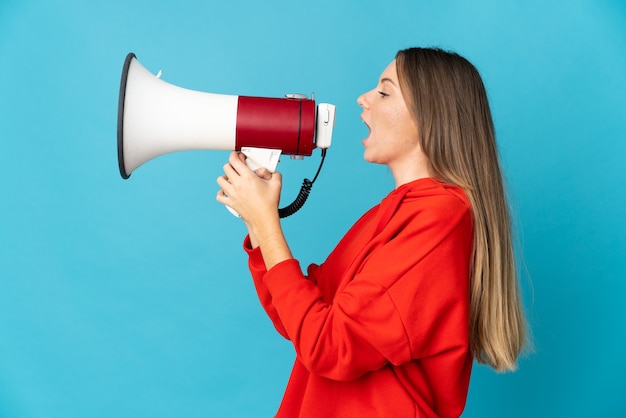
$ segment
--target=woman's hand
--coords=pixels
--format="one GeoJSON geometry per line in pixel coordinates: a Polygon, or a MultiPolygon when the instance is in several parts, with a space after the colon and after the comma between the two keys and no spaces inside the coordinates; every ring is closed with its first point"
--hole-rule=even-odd
{"type": "Polygon", "coordinates": [[[281,173],[272,173],[262,167],[255,172],[249,169],[245,163],[245,155],[233,151],[230,155],[228,163],[223,166],[225,175],[218,178],[217,182],[221,189],[217,194],[217,201],[236,210],[245,222],[253,225],[274,216],[278,217],[278,207],[282,183],[281,173]]]}
{"type": "Polygon", "coordinates": [[[217,194],[217,201],[228,206],[237,211],[245,223],[248,229],[252,246],[260,246],[267,270],[285,260],[292,258],[292,256],[282,231],[278,209],[282,184],[282,177],[280,173],[272,173],[265,169],[260,169],[255,172],[249,169],[245,163],[245,156],[233,151],[224,167],[225,175],[218,177],[217,182],[221,189],[217,194]]]}

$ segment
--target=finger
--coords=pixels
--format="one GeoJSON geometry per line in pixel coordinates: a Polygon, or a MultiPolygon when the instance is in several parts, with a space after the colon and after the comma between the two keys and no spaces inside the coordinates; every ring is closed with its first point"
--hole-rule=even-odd
{"type": "Polygon", "coordinates": [[[239,156],[242,154],[235,152],[230,153],[229,162],[230,164],[236,172],[240,175],[244,175],[246,173],[250,171],[245,162],[245,155],[243,159],[239,156]]]}
{"type": "Polygon", "coordinates": [[[272,174],[271,175],[271,179],[275,181],[275,182],[282,183],[282,175],[280,172],[276,172],[272,174]]]}
{"type": "Polygon", "coordinates": [[[220,176],[216,179],[217,183],[221,188],[221,189],[218,193],[222,192],[221,193],[226,197],[231,196],[236,194],[236,190],[234,185],[231,182],[231,178],[230,178],[225,175],[224,176],[220,176]]]}
{"type": "Polygon", "coordinates": [[[228,187],[230,184],[228,180],[227,176],[218,176],[216,180],[218,185],[223,189],[224,187],[228,187]]]}
{"type": "Polygon", "coordinates": [[[237,154],[233,151],[229,156],[228,162],[226,162],[223,166],[223,171],[225,172],[225,176],[226,178],[230,177],[234,177],[239,174],[237,170],[233,165],[234,157],[233,159],[233,154],[237,154]]]}
{"type": "Polygon", "coordinates": [[[265,180],[270,180],[272,177],[272,173],[266,168],[262,167],[258,169],[254,172],[258,175],[257,176],[265,180]]]}
{"type": "Polygon", "coordinates": [[[238,171],[228,162],[223,166],[224,176],[227,181],[230,181],[231,179],[235,179],[240,175],[238,171]]]}
{"type": "Polygon", "coordinates": [[[232,207],[233,203],[229,196],[225,194],[223,190],[220,190],[216,195],[216,200],[217,202],[227,206],[232,207]]]}

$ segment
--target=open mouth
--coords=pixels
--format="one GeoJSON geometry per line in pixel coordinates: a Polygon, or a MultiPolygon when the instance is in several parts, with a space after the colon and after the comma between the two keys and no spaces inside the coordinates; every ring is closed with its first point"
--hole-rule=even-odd
{"type": "Polygon", "coordinates": [[[371,127],[369,125],[361,115],[361,118],[366,127],[367,127],[368,131],[368,136],[370,132],[371,134],[371,127]]]}

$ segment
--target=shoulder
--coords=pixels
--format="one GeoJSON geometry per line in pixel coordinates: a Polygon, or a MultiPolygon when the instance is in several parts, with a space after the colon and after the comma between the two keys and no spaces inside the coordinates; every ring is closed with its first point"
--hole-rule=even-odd
{"type": "Polygon", "coordinates": [[[421,187],[414,187],[407,192],[398,209],[398,213],[411,218],[413,221],[422,222],[434,222],[457,223],[463,220],[471,220],[471,206],[468,197],[462,188],[429,179],[429,182],[423,182],[421,187]]]}

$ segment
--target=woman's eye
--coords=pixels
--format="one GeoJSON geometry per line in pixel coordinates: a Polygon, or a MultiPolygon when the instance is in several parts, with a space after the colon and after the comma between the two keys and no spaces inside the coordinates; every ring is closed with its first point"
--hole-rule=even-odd
{"type": "Polygon", "coordinates": [[[389,95],[389,94],[382,91],[378,91],[378,93],[379,93],[381,97],[388,97],[389,95]]]}

